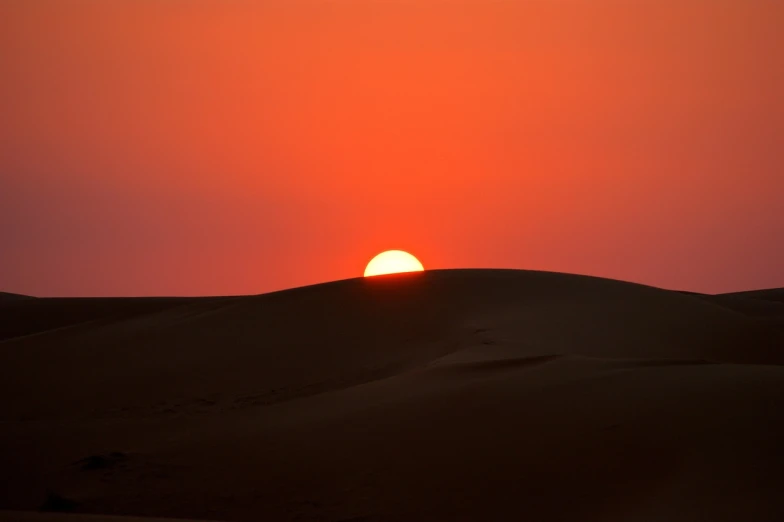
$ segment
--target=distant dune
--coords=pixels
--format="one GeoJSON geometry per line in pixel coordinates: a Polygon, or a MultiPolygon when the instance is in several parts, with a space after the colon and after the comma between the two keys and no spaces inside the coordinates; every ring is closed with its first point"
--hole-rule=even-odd
{"type": "Polygon", "coordinates": [[[779,289],[757,290],[758,291],[741,292],[730,294],[723,294],[728,295],[746,298],[750,298],[762,300],[780,302],[784,303],[784,288],[777,288],[779,289]]]}
{"type": "Polygon", "coordinates": [[[70,514],[10,511],[0,511],[0,522],[200,522],[194,520],[161,518],[115,516],[107,515],[75,514],[70,514]]]}
{"type": "Polygon", "coordinates": [[[193,299],[179,298],[55,298],[39,299],[13,294],[1,294],[0,299],[0,341],[22,336],[41,333],[47,331],[89,322],[127,320],[131,316],[147,314],[181,304],[193,302],[193,299]]]}
{"type": "Polygon", "coordinates": [[[8,301],[15,301],[25,299],[32,299],[32,297],[24,295],[5,292],[0,292],[0,303],[8,301]]]}
{"type": "MultiPolygon", "coordinates": [[[[448,270],[336,282],[256,296],[201,298],[119,299],[4,299],[0,305],[0,397],[0,508],[233,521],[270,520],[392,521],[396,520],[783,521],[784,413],[784,305],[781,290],[713,296],[682,293],[587,276],[511,270],[448,270]]],[[[49,516],[28,513],[23,520],[49,522],[49,516]]]]}

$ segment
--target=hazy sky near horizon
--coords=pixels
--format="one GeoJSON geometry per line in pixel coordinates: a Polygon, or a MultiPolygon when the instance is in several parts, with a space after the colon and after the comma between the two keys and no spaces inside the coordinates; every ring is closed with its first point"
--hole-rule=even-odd
{"type": "Polygon", "coordinates": [[[361,275],[368,260],[383,249],[406,249],[430,268],[499,267],[575,272],[708,293],[784,285],[784,3],[776,0],[279,0],[257,1],[223,0],[2,0],[0,14],[0,290],[41,295],[187,295],[255,293],[361,275]]]}

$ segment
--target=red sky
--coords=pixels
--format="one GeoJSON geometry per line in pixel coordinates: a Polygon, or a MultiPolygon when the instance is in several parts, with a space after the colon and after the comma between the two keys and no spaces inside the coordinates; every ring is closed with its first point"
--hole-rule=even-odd
{"type": "Polygon", "coordinates": [[[187,295],[255,293],[361,275],[367,261],[383,249],[404,249],[418,256],[426,268],[511,267],[591,274],[707,293],[784,285],[784,3],[777,0],[270,0],[266,1],[214,0],[2,0],[0,14],[0,289],[37,295],[187,295]]]}

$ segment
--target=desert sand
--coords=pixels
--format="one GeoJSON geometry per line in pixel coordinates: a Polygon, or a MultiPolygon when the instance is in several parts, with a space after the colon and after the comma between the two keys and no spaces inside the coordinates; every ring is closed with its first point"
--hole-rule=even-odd
{"type": "Polygon", "coordinates": [[[0,294],[0,510],[0,519],[27,522],[151,522],[159,518],[237,521],[531,520],[536,521],[784,521],[784,290],[707,296],[585,276],[513,270],[448,270],[329,283],[257,296],[203,298],[41,299],[0,294]]]}

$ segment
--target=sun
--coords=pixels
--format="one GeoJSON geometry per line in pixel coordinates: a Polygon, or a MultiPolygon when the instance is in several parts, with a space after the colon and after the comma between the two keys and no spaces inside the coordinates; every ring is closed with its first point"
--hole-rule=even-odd
{"type": "Polygon", "coordinates": [[[381,253],[374,257],[368,264],[363,275],[367,277],[387,274],[423,271],[424,267],[416,257],[404,251],[398,250],[390,250],[381,253]]]}

